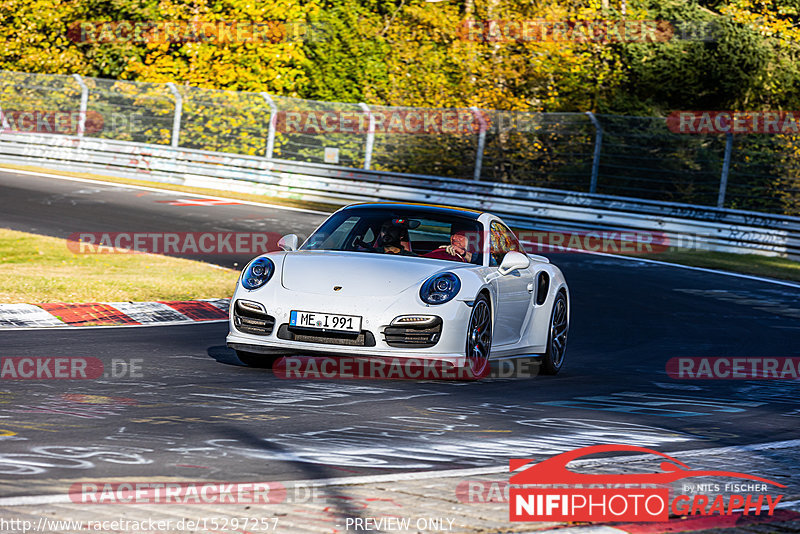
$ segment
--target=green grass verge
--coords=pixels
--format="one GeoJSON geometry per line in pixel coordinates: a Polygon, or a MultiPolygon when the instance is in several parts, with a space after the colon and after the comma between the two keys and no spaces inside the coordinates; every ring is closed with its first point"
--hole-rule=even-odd
{"type": "MultiPolygon", "coordinates": [[[[741,254],[699,251],[684,251],[677,250],[641,256],[645,258],[680,264],[742,273],[800,282],[800,263],[786,258],[764,256],[753,254],[741,254]]],[[[197,194],[203,194],[241,200],[266,203],[331,212],[342,206],[318,203],[308,203],[280,197],[240,193],[211,189],[189,187],[150,181],[128,179],[74,172],[56,171],[45,168],[30,166],[9,165],[3,164],[3,168],[26,170],[123,184],[144,186],[197,194]]]]}
{"type": "Polygon", "coordinates": [[[76,254],[67,249],[67,240],[4,229],[0,229],[0,303],[22,303],[181,300],[231,297],[238,275],[237,271],[190,260],[149,254],[76,254]]]}

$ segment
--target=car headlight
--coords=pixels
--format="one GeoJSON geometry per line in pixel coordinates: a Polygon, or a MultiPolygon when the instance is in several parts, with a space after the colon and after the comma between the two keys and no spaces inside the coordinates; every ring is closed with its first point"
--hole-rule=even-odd
{"type": "Polygon", "coordinates": [[[268,282],[274,273],[275,269],[274,263],[268,258],[257,258],[248,264],[243,273],[241,278],[242,286],[249,290],[258,289],[268,282]]]}
{"type": "Polygon", "coordinates": [[[460,280],[455,274],[448,272],[434,275],[423,283],[420,289],[420,297],[426,304],[442,304],[451,300],[458,294],[461,285],[460,280]]]}

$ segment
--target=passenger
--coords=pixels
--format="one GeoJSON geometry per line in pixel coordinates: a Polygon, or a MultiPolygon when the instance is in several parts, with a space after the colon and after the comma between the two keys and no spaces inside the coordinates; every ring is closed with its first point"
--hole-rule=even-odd
{"type": "Polygon", "coordinates": [[[453,228],[451,231],[450,244],[442,246],[422,256],[437,259],[444,259],[454,261],[467,262],[471,262],[477,257],[476,253],[468,250],[476,248],[470,242],[469,236],[474,233],[462,228],[453,228]]]}

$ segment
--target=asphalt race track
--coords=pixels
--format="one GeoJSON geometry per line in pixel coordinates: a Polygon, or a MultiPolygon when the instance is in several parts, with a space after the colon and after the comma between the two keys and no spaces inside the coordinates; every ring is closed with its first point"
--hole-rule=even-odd
{"type": "MultiPolygon", "coordinates": [[[[195,480],[290,480],[504,465],[514,457],[545,458],[580,446],[602,443],[632,443],[666,452],[800,439],[800,405],[796,380],[672,380],[664,370],[668,358],[683,356],[772,357],[800,355],[800,288],[749,279],[615,258],[578,254],[554,254],[550,258],[564,270],[572,293],[572,321],[566,367],[558,377],[492,378],[480,382],[375,380],[305,381],[279,379],[268,370],[243,367],[225,345],[226,323],[178,326],[0,331],[1,356],[95,356],[120,374],[95,380],[4,381],[0,387],[0,476],[3,497],[49,493],[78,479],[172,477],[195,480]]],[[[29,176],[8,171],[0,174],[0,226],[61,237],[80,231],[262,231],[309,234],[325,215],[249,205],[179,206],[170,202],[195,196],[29,176]]],[[[800,463],[800,454],[779,473],[758,473],[798,488],[789,475],[800,463]]],[[[250,258],[219,255],[199,258],[226,266],[241,265],[250,258]]],[[[735,470],[747,472],[748,465],[735,465],[735,470]]]]}

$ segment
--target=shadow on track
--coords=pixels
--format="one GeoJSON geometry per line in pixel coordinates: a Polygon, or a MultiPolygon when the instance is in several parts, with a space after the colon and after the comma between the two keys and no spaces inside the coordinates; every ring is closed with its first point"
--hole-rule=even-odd
{"type": "Polygon", "coordinates": [[[224,345],[220,345],[218,346],[212,346],[207,349],[208,356],[214,359],[219,363],[237,366],[247,366],[239,361],[234,350],[229,348],[224,345]]]}
{"type": "MultiPolygon", "coordinates": [[[[248,431],[238,427],[227,425],[220,428],[219,434],[226,439],[234,440],[256,450],[272,453],[286,457],[292,457],[292,452],[266,439],[253,434],[248,431]]],[[[329,506],[325,508],[337,517],[336,518],[343,521],[349,518],[361,518],[357,508],[353,504],[355,499],[340,491],[334,491],[331,487],[327,487],[325,493],[326,499],[329,506]]],[[[286,460],[298,466],[300,470],[308,475],[308,479],[315,480],[329,478],[335,478],[336,474],[330,473],[324,465],[310,463],[298,460],[286,460]]],[[[220,363],[227,365],[244,366],[238,359],[234,351],[224,346],[212,346],[207,349],[208,355],[220,363]]],[[[380,532],[373,529],[355,528],[355,532],[380,532]]],[[[355,525],[364,524],[360,521],[355,521],[355,525]]]]}
{"type": "MultiPolygon", "coordinates": [[[[238,427],[227,425],[220,428],[219,434],[225,439],[233,440],[257,451],[263,451],[286,457],[292,457],[292,452],[266,439],[255,435],[238,427]]],[[[334,490],[332,486],[327,486],[325,490],[325,510],[335,516],[336,520],[344,521],[349,518],[353,519],[362,518],[355,504],[355,499],[340,491],[334,490]]],[[[303,472],[308,474],[308,479],[315,480],[330,478],[334,478],[323,465],[310,463],[299,460],[285,460],[297,465],[303,472]]],[[[377,530],[350,527],[357,532],[381,532],[377,530]]],[[[363,525],[364,521],[353,521],[354,525],[363,525]]],[[[287,488],[287,492],[292,489],[287,488]]]]}

